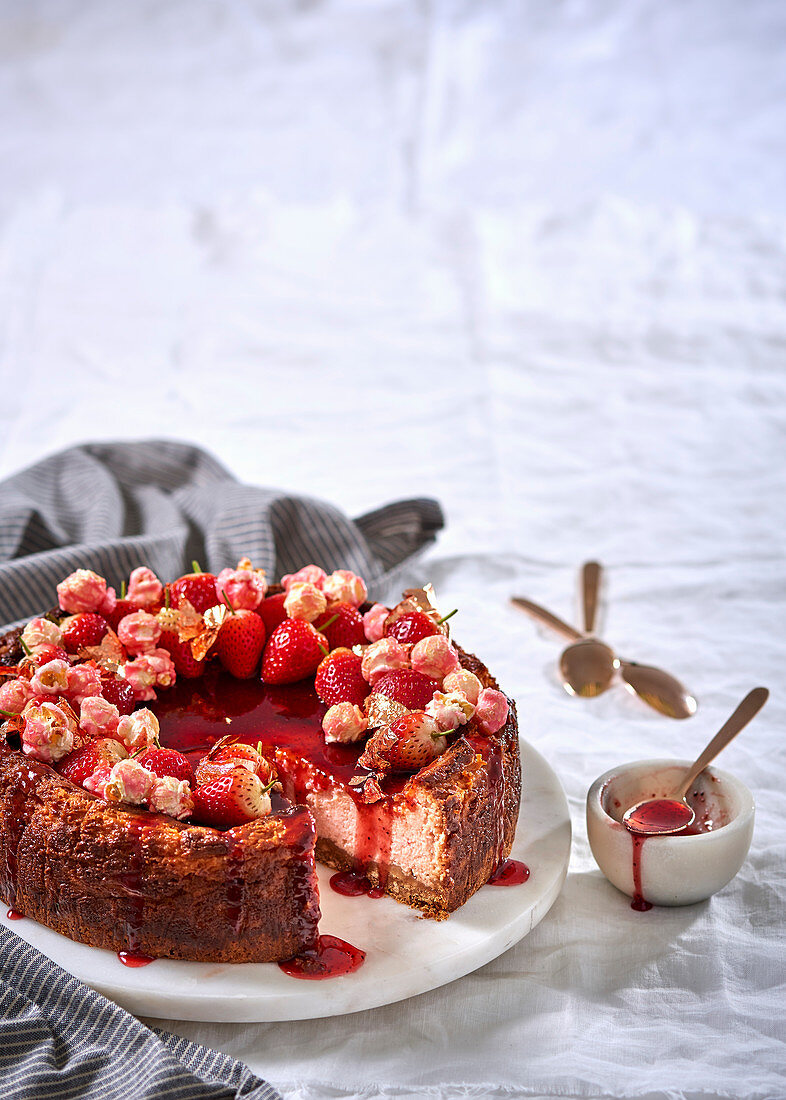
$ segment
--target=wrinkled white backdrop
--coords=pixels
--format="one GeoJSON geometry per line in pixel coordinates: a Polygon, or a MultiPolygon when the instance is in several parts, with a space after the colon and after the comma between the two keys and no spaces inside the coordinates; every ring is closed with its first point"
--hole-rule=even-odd
{"type": "Polygon", "coordinates": [[[564,893],[548,918],[523,943],[474,975],[408,1003],[329,1021],[274,1025],[170,1025],[243,1058],[292,1098],[397,1096],[728,1097],[762,1100],[784,1094],[784,707],[786,378],[786,5],[761,0],[499,2],[252,2],[1,0],[0,18],[0,475],[77,440],[168,435],[201,442],[246,480],[326,497],[353,514],[398,496],[437,495],[449,526],[411,576],[432,578],[448,604],[459,606],[454,636],[482,655],[519,705],[523,732],[560,773],[574,813],[574,857],[564,893]],[[598,873],[587,848],[582,805],[590,780],[622,758],[694,754],[752,685],[771,687],[771,703],[722,761],[753,788],[759,809],[753,851],[740,877],[708,905],[637,915],[598,873]],[[590,703],[567,699],[553,675],[559,645],[507,606],[516,591],[574,617],[577,567],[596,555],[609,569],[603,630],[623,651],[679,672],[702,702],[694,721],[672,724],[617,691],[590,703]]]}

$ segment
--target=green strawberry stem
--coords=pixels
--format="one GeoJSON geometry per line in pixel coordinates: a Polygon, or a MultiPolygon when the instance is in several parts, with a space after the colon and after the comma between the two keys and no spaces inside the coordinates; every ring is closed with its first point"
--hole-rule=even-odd
{"type": "Polygon", "coordinates": [[[274,776],[267,785],[266,785],[261,793],[264,794],[268,793],[273,787],[277,781],[277,777],[274,776]]]}
{"type": "Polygon", "coordinates": [[[340,613],[336,612],[324,623],[320,625],[317,629],[321,632],[323,631],[335,622],[339,618],[339,614],[340,613]]]}
{"type": "Polygon", "coordinates": [[[16,718],[20,716],[15,713],[4,710],[0,710],[0,714],[6,717],[11,718],[16,718]]]}
{"type": "Polygon", "coordinates": [[[458,609],[454,609],[446,615],[442,617],[437,620],[437,625],[442,625],[451,618],[457,613],[458,609]]]}
{"type": "Polygon", "coordinates": [[[170,603],[170,591],[167,586],[164,593],[165,597],[165,607],[167,610],[170,609],[171,604],[170,603]]]}
{"type": "Polygon", "coordinates": [[[192,572],[196,574],[200,574],[203,572],[200,565],[197,560],[192,560],[191,564],[192,566],[192,572]]]}
{"type": "Polygon", "coordinates": [[[231,614],[235,616],[236,612],[225,591],[222,590],[221,597],[222,600],[228,608],[231,614]]]}
{"type": "Polygon", "coordinates": [[[24,652],[28,657],[32,655],[32,650],[21,636],[20,636],[19,640],[24,652]]]}
{"type": "Polygon", "coordinates": [[[120,598],[125,600],[127,589],[127,585],[124,579],[121,583],[120,598]]]}

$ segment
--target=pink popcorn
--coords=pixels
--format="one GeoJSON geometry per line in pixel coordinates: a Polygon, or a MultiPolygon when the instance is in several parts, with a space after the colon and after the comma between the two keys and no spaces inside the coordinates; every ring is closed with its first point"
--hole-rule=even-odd
{"type": "Polygon", "coordinates": [[[44,664],[37,668],[30,682],[31,689],[37,695],[66,695],[68,688],[69,675],[72,667],[68,661],[61,659],[55,659],[44,664]]]}
{"type": "Polygon", "coordinates": [[[66,694],[73,704],[80,705],[86,698],[99,696],[102,692],[102,683],[99,669],[90,663],[85,663],[68,667],[66,694]]]}
{"type": "Polygon", "coordinates": [[[192,814],[194,805],[190,785],[187,780],[179,780],[170,776],[161,778],[156,776],[148,796],[148,805],[151,810],[163,813],[178,819],[184,819],[192,814]]]}
{"type": "Polygon", "coordinates": [[[322,726],[326,742],[338,742],[345,743],[357,741],[368,729],[368,720],[359,707],[349,702],[342,702],[329,707],[323,719],[322,726]]]}
{"type": "Polygon", "coordinates": [[[390,613],[390,609],[379,603],[375,603],[363,616],[363,624],[365,635],[369,642],[374,642],[380,640],[384,635],[384,625],[387,618],[390,613]]]}
{"type": "Polygon", "coordinates": [[[153,571],[142,565],[131,572],[126,596],[126,600],[138,608],[146,610],[160,603],[163,597],[163,585],[153,571]]]}
{"type": "Polygon", "coordinates": [[[284,608],[289,618],[304,620],[308,622],[312,622],[321,616],[327,605],[326,597],[314,584],[307,582],[293,583],[288,589],[284,603],[284,608]]]}
{"type": "Polygon", "coordinates": [[[112,767],[102,793],[106,800],[112,802],[123,802],[140,805],[147,801],[156,779],[155,775],[132,758],[118,761],[112,767]]]}
{"type": "Polygon", "coordinates": [[[73,723],[68,714],[55,703],[47,701],[39,704],[34,702],[28,703],[23,712],[23,726],[21,732],[22,751],[33,758],[46,763],[54,763],[69,753],[74,747],[74,732],[73,723]]]}
{"type": "Polygon", "coordinates": [[[117,634],[120,641],[132,656],[136,656],[149,653],[155,649],[162,632],[162,628],[156,616],[142,610],[122,617],[118,625],[117,634]]]}
{"type": "Polygon", "coordinates": [[[461,692],[474,707],[477,703],[482,687],[482,683],[476,675],[460,667],[459,670],[448,674],[443,681],[443,689],[447,692],[461,692]]]}
{"type": "Polygon", "coordinates": [[[139,656],[121,666],[121,674],[131,686],[138,702],[156,699],[155,686],[168,687],[175,683],[176,671],[170,653],[163,649],[154,649],[148,653],[139,656]]]}
{"type": "Polygon", "coordinates": [[[59,604],[62,610],[69,613],[90,612],[100,612],[101,608],[108,596],[109,591],[114,598],[114,591],[107,588],[106,580],[91,570],[83,569],[78,569],[57,585],[59,604]]]}
{"type": "Polygon", "coordinates": [[[448,674],[457,671],[461,666],[456,652],[445,635],[440,634],[423,638],[414,644],[411,653],[411,660],[412,668],[421,673],[437,680],[441,683],[448,674]]]}
{"type": "Polygon", "coordinates": [[[282,585],[287,592],[294,583],[309,583],[320,589],[327,575],[323,569],[315,565],[311,564],[302,568],[295,573],[283,576],[281,582],[282,585]]]}
{"type": "Polygon", "coordinates": [[[228,599],[234,610],[255,610],[264,598],[267,587],[265,581],[263,571],[256,571],[251,569],[251,562],[247,559],[243,559],[239,564],[237,569],[223,569],[216,578],[216,591],[219,602],[224,603],[224,595],[228,599]]]}
{"type": "Polygon", "coordinates": [[[456,691],[444,693],[437,690],[425,708],[426,713],[433,717],[439,730],[443,732],[449,732],[467,723],[475,711],[475,707],[463,693],[456,691]]]}
{"type": "Polygon", "coordinates": [[[372,685],[383,676],[392,671],[409,666],[409,659],[407,649],[394,638],[387,637],[373,643],[368,647],[363,655],[361,669],[363,677],[372,685]]]}
{"type": "Polygon", "coordinates": [[[108,587],[105,595],[98,609],[98,613],[105,618],[109,617],[115,610],[117,602],[116,592],[114,588],[108,587]]]}
{"type": "Polygon", "coordinates": [[[502,692],[488,688],[484,688],[479,695],[475,716],[478,730],[484,734],[492,734],[498,732],[506,723],[509,709],[508,700],[502,692]]]}
{"type": "Polygon", "coordinates": [[[61,646],[62,642],[62,632],[56,624],[45,618],[37,617],[28,622],[21,634],[21,640],[24,646],[31,654],[35,654],[48,645],[61,646]]]}
{"type": "Polygon", "coordinates": [[[21,714],[28,702],[34,697],[35,693],[31,686],[30,682],[24,679],[14,679],[6,681],[0,685],[0,711],[5,712],[5,716],[21,714]]]}
{"type": "Polygon", "coordinates": [[[159,723],[155,714],[147,708],[143,708],[128,715],[123,715],[119,720],[116,731],[116,736],[124,745],[130,753],[155,744],[159,734],[159,723]]]}
{"type": "Polygon", "coordinates": [[[79,727],[85,735],[92,739],[110,737],[115,737],[120,717],[118,707],[100,696],[87,696],[81,702],[79,720],[79,727]]]}
{"type": "Polygon", "coordinates": [[[356,607],[360,606],[367,598],[367,588],[362,578],[348,570],[336,570],[325,578],[321,587],[329,602],[346,602],[356,607]]]}

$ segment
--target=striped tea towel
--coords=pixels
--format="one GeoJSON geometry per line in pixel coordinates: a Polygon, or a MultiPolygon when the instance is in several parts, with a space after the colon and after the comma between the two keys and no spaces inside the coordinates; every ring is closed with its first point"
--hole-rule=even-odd
{"type": "Polygon", "coordinates": [[[327,569],[347,568],[361,575],[372,589],[397,565],[433,541],[444,522],[438,502],[425,498],[391,503],[351,521],[330,503],[240,483],[215,458],[195,446],[169,440],[84,444],[49,457],[0,483],[0,623],[15,622],[53,606],[56,584],[76,568],[92,568],[115,586],[137,566],[145,564],[167,581],[189,570],[192,559],[211,572],[233,566],[245,555],[273,581],[313,561],[327,569]]]}
{"type": "Polygon", "coordinates": [[[0,1095],[6,1100],[219,1100],[281,1100],[279,1093],[237,1060],[164,1031],[152,1031],[118,1006],[91,990],[6,929],[0,927],[0,1095]]]}
{"type": "MultiPolygon", "coordinates": [[[[20,621],[53,605],[56,584],[76,568],[92,568],[115,586],[137,566],[145,563],[165,580],[186,572],[193,558],[214,573],[246,556],[273,579],[313,561],[328,569],[349,568],[378,585],[393,568],[434,540],[444,521],[437,501],[420,499],[389,504],[352,521],[324,502],[239,483],[219,462],[199,448],[178,442],[158,441],[85,444],[50,457],[0,483],[0,622],[20,621]]],[[[54,1100],[79,1097],[99,1100],[223,1100],[241,1096],[248,1100],[279,1095],[238,1061],[165,1033],[153,1033],[127,1013],[83,985],[5,929],[0,929],[0,1042],[0,1095],[18,1100],[54,1100]]]]}

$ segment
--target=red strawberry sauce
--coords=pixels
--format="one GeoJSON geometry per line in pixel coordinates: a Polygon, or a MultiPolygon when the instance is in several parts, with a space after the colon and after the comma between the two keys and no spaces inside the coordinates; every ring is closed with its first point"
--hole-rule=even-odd
{"type": "Polygon", "coordinates": [[[321,980],[351,973],[359,968],[365,960],[365,952],[332,935],[320,935],[314,950],[278,964],[281,970],[293,977],[311,980],[321,980]]]}

